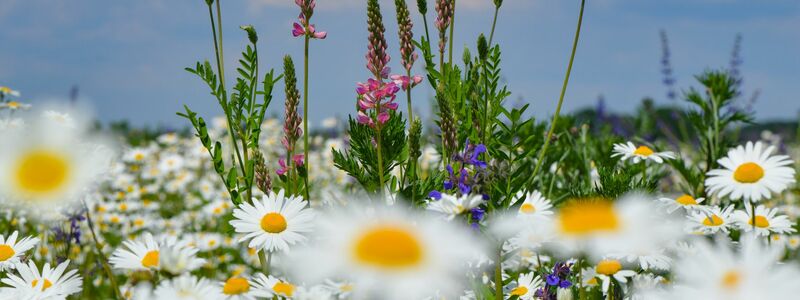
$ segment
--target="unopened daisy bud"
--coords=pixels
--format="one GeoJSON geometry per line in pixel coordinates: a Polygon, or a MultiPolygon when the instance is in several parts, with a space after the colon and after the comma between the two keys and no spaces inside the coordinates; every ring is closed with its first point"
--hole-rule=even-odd
{"type": "Polygon", "coordinates": [[[495,3],[496,8],[500,8],[502,6],[503,2],[503,0],[494,0],[494,5],[495,3]]]}
{"type": "Polygon", "coordinates": [[[477,44],[477,48],[479,57],[482,61],[486,60],[488,56],[489,46],[486,38],[482,33],[478,38],[477,44]]]}
{"type": "Polygon", "coordinates": [[[425,0],[417,0],[417,7],[420,14],[425,15],[427,12],[427,1],[425,0]]]}
{"type": "Polygon", "coordinates": [[[256,187],[264,193],[269,194],[271,190],[271,180],[268,167],[267,166],[263,154],[258,150],[253,150],[254,167],[254,171],[256,187]]]}
{"type": "Polygon", "coordinates": [[[248,38],[250,42],[254,44],[256,43],[258,39],[257,34],[253,26],[251,25],[244,25],[240,26],[241,29],[247,32],[248,38]]]}
{"type": "Polygon", "coordinates": [[[211,5],[214,3],[214,0],[205,0],[206,4],[210,6],[211,5]]]}
{"type": "Polygon", "coordinates": [[[368,0],[367,14],[369,37],[368,53],[366,57],[368,61],[367,68],[374,74],[376,78],[384,78],[388,76],[388,69],[387,65],[390,59],[389,55],[386,53],[387,45],[384,34],[385,30],[382,20],[382,17],[378,0],[368,0]]]}
{"type": "Polygon", "coordinates": [[[414,52],[415,48],[413,42],[413,34],[412,29],[413,25],[409,15],[409,11],[405,0],[395,0],[396,8],[397,12],[398,32],[400,44],[401,61],[406,70],[410,71],[413,66],[416,57],[414,52]]]}

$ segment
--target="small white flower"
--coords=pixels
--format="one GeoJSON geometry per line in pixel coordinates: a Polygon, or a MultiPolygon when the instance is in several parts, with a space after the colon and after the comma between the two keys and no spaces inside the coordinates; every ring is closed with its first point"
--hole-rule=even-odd
{"type": "Polygon", "coordinates": [[[534,299],[534,295],[537,290],[542,287],[543,281],[538,276],[534,276],[533,272],[530,273],[522,274],[521,273],[517,281],[517,286],[509,292],[508,298],[516,296],[520,299],[529,300],[534,299]]]}
{"type": "Polygon", "coordinates": [[[288,251],[290,246],[306,240],[305,234],[311,231],[314,215],[307,202],[300,197],[290,196],[286,198],[284,190],[280,190],[277,194],[273,193],[266,195],[260,200],[254,200],[254,204],[244,203],[234,210],[233,214],[235,219],[230,222],[237,233],[246,234],[238,241],[242,242],[250,240],[248,247],[272,252],[279,251],[288,251]]]}
{"type": "Polygon", "coordinates": [[[650,160],[656,163],[663,163],[665,159],[675,159],[675,153],[668,151],[660,152],[656,152],[648,146],[642,145],[637,147],[631,141],[624,144],[620,143],[614,145],[612,157],[620,157],[623,161],[631,159],[633,163],[638,163],[641,161],[645,161],[650,160]]]}
{"type": "Polygon", "coordinates": [[[757,202],[763,199],[770,199],[773,193],[777,194],[784,190],[791,184],[795,182],[795,172],[792,161],[787,155],[771,155],[775,150],[775,146],[769,146],[764,149],[764,144],[760,142],[755,143],[749,142],[747,144],[730,150],[726,156],[717,161],[722,168],[709,171],[705,182],[708,192],[716,194],[720,197],[728,197],[733,200],[743,199],[747,201],[757,202]]]}
{"type": "Polygon", "coordinates": [[[471,195],[471,194],[459,196],[447,194],[441,194],[441,198],[438,200],[432,199],[428,202],[427,209],[433,211],[444,214],[448,220],[452,220],[456,216],[466,212],[482,204],[484,201],[481,195],[471,195]]]}
{"type": "Polygon", "coordinates": [[[15,264],[19,262],[21,256],[27,251],[34,247],[39,241],[39,239],[35,237],[27,237],[17,240],[18,232],[16,230],[6,238],[2,235],[0,235],[0,271],[14,268],[15,264]]]}
{"type": "Polygon", "coordinates": [[[767,208],[762,205],[758,205],[755,210],[755,219],[753,216],[752,206],[749,202],[745,202],[745,211],[738,210],[733,213],[733,218],[739,228],[746,232],[751,232],[754,228],[757,235],[762,236],[767,236],[772,233],[783,234],[792,233],[796,231],[793,227],[792,229],[793,223],[787,218],[789,217],[783,215],[777,216],[778,208],[767,208]],[[752,223],[754,219],[756,223],[752,223]]]}

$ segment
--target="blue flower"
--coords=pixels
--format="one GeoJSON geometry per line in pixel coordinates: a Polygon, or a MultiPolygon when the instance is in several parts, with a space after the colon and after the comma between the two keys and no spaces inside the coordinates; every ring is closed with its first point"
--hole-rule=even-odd
{"type": "Polygon", "coordinates": [[[554,273],[546,276],[546,283],[551,286],[557,286],[559,283],[560,282],[560,278],[554,273]]]}
{"type": "Polygon", "coordinates": [[[428,197],[436,200],[440,200],[442,196],[441,192],[434,190],[430,192],[429,191],[428,197]]]}

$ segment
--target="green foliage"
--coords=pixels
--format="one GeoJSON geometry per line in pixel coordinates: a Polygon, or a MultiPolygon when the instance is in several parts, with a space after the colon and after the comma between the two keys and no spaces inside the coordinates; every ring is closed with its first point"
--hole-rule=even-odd
{"type": "MultiPolygon", "coordinates": [[[[352,118],[349,118],[350,149],[345,151],[332,150],[334,165],[356,179],[367,192],[380,192],[380,185],[377,149],[375,141],[375,130],[367,125],[361,124],[352,118]]],[[[381,135],[383,168],[383,176],[388,178],[391,174],[393,168],[401,164],[403,151],[406,143],[405,122],[401,113],[392,112],[388,121],[382,125],[381,135]]]]}
{"type": "Polygon", "coordinates": [[[261,125],[267,108],[272,100],[272,93],[275,82],[280,79],[279,75],[276,79],[273,69],[266,73],[262,82],[262,89],[258,89],[259,68],[257,47],[256,47],[257,35],[252,27],[245,26],[241,29],[246,31],[252,44],[247,46],[239,61],[240,65],[237,69],[238,77],[232,93],[228,96],[224,83],[220,78],[224,78],[220,67],[216,73],[208,60],[203,63],[198,62],[194,68],[186,68],[187,71],[196,75],[205,82],[218,102],[224,113],[228,123],[230,142],[229,146],[233,148],[233,154],[229,161],[223,155],[223,143],[219,141],[213,141],[209,135],[206,122],[187,106],[184,106],[185,113],[177,113],[191,122],[197,136],[212,158],[214,169],[220,177],[235,204],[243,202],[241,195],[246,194],[248,202],[255,177],[255,161],[249,158],[250,151],[257,151],[261,125]],[[256,96],[262,96],[261,101],[256,96]]]}

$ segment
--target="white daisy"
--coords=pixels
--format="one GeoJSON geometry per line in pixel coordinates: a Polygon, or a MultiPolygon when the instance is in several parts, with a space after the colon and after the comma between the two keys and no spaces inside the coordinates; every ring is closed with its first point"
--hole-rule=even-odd
{"type": "Polygon", "coordinates": [[[441,194],[441,198],[437,200],[433,199],[429,200],[427,206],[428,210],[434,211],[445,215],[448,220],[452,220],[456,216],[466,212],[482,204],[484,201],[481,195],[473,195],[469,194],[460,196],[447,194],[441,194]]]}
{"type": "Polygon", "coordinates": [[[298,196],[284,197],[284,190],[280,190],[276,195],[273,191],[259,200],[254,200],[253,205],[245,202],[232,212],[235,219],[230,222],[237,233],[246,234],[238,241],[242,242],[250,240],[248,247],[272,252],[289,250],[289,246],[306,240],[305,234],[311,232],[314,215],[311,209],[307,207],[308,203],[298,196]]]}
{"type": "Polygon", "coordinates": [[[353,291],[353,298],[408,299],[418,299],[433,295],[438,289],[443,295],[454,296],[461,293],[467,264],[479,257],[484,248],[468,228],[427,215],[410,213],[401,205],[373,207],[359,202],[350,207],[332,211],[318,219],[315,243],[293,252],[290,258],[295,274],[308,283],[321,282],[325,279],[336,278],[350,282],[356,287],[353,291]]]}
{"type": "Polygon", "coordinates": [[[647,299],[795,299],[800,291],[800,273],[796,265],[778,263],[783,254],[784,248],[766,245],[751,235],[742,235],[739,252],[732,250],[730,241],[719,236],[713,245],[705,239],[698,239],[695,244],[697,251],[695,255],[681,256],[673,269],[674,281],[673,288],[647,299]]]}
{"type": "Polygon", "coordinates": [[[188,274],[185,274],[174,279],[161,281],[155,291],[155,297],[159,300],[212,300],[225,299],[218,286],[203,278],[199,279],[188,274]]]}
{"type": "Polygon", "coordinates": [[[624,270],[620,261],[613,259],[604,259],[597,263],[595,267],[596,277],[600,279],[602,283],[602,290],[604,295],[608,294],[611,284],[611,280],[612,278],[621,283],[627,283],[627,278],[635,276],[637,272],[630,270],[624,270]]]}
{"type": "Polygon", "coordinates": [[[549,218],[554,213],[551,211],[552,205],[550,200],[545,198],[537,189],[533,191],[525,194],[523,191],[519,191],[514,198],[513,203],[516,203],[522,200],[522,202],[518,210],[518,216],[537,218],[549,218]]]}
{"type": "Polygon", "coordinates": [[[160,260],[160,246],[150,233],[145,233],[139,240],[128,240],[123,242],[124,248],[118,248],[112,255],[109,261],[116,269],[137,270],[145,270],[158,269],[160,260]]]}
{"type": "Polygon", "coordinates": [[[784,215],[777,216],[778,210],[777,208],[768,208],[762,205],[758,205],[755,210],[755,217],[753,217],[752,205],[748,202],[745,202],[745,211],[738,210],[733,213],[733,219],[742,231],[749,232],[755,230],[756,234],[760,236],[769,236],[771,233],[784,234],[792,233],[796,231],[792,226],[795,225],[784,215]]]}
{"type": "Polygon", "coordinates": [[[101,179],[100,175],[109,170],[112,152],[102,141],[88,134],[84,128],[72,128],[51,122],[39,117],[28,127],[3,131],[0,141],[0,199],[8,204],[36,213],[30,215],[45,219],[58,216],[61,210],[68,208],[81,201],[88,188],[101,179]]]}
{"type": "Polygon", "coordinates": [[[633,163],[638,163],[641,161],[651,160],[657,163],[663,163],[665,159],[674,159],[675,157],[674,153],[669,151],[660,152],[656,152],[646,145],[636,146],[631,142],[624,143],[618,143],[613,146],[613,152],[612,157],[620,157],[623,161],[631,159],[633,163]]]}
{"type": "Polygon", "coordinates": [[[20,109],[23,110],[31,108],[31,104],[28,104],[15,101],[10,101],[8,102],[0,102],[0,109],[20,110],[20,109]]]}
{"type": "Polygon", "coordinates": [[[604,198],[572,199],[561,206],[554,219],[555,242],[550,244],[555,252],[567,257],[571,254],[580,253],[588,254],[595,259],[599,259],[610,253],[621,255],[649,255],[657,253],[666,245],[684,234],[676,221],[656,208],[653,200],[642,195],[630,194],[612,202],[604,198]]]}
{"type": "Polygon", "coordinates": [[[222,287],[222,293],[224,294],[225,300],[255,300],[256,296],[251,289],[251,285],[247,278],[236,276],[234,276],[221,283],[222,287]]]}
{"type": "Polygon", "coordinates": [[[257,273],[252,280],[254,289],[253,294],[258,297],[269,298],[276,296],[291,298],[294,296],[296,290],[295,286],[287,281],[279,279],[271,275],[268,277],[261,273],[257,273]]]}
{"type": "Polygon", "coordinates": [[[160,247],[158,258],[158,267],[159,269],[170,273],[176,275],[190,272],[199,268],[205,263],[205,259],[199,258],[197,257],[198,249],[190,245],[185,241],[180,241],[173,237],[171,237],[164,240],[160,247]]]}
{"type": "Polygon", "coordinates": [[[708,234],[714,234],[720,231],[727,233],[734,224],[732,214],[734,207],[731,205],[723,209],[717,206],[713,206],[706,212],[693,212],[686,217],[689,221],[687,225],[687,231],[691,233],[708,234]]]}
{"type": "Polygon", "coordinates": [[[5,86],[0,86],[0,95],[5,96],[9,96],[18,97],[21,95],[19,91],[17,91],[5,86]]]}
{"type": "Polygon", "coordinates": [[[672,213],[678,209],[682,208],[688,213],[693,211],[697,211],[706,212],[709,208],[700,204],[706,199],[704,198],[694,198],[692,195],[685,194],[676,198],[662,198],[658,199],[662,207],[664,207],[668,213],[672,213]]]}
{"type": "Polygon", "coordinates": [[[537,290],[542,287],[543,281],[538,276],[534,276],[533,272],[524,274],[520,274],[517,280],[517,286],[511,290],[507,298],[514,296],[516,296],[520,299],[529,300],[534,299],[534,295],[537,290]]]}
{"type": "Polygon", "coordinates": [[[3,278],[2,282],[10,287],[0,287],[0,295],[10,297],[2,299],[64,299],[68,296],[80,292],[83,284],[82,279],[77,270],[72,270],[65,272],[71,261],[68,260],[60,264],[55,268],[51,268],[50,263],[45,263],[40,273],[39,270],[32,260],[25,264],[18,264],[16,267],[19,276],[12,274],[7,274],[8,278],[3,278]]]}
{"type": "Polygon", "coordinates": [[[740,146],[730,150],[726,156],[717,161],[722,168],[709,171],[705,182],[708,192],[716,194],[720,197],[727,196],[731,199],[736,200],[742,199],[755,202],[765,199],[769,199],[773,193],[779,193],[786,189],[789,185],[795,182],[795,171],[792,167],[793,161],[786,155],[771,155],[775,150],[775,146],[769,146],[764,149],[764,144],[748,142],[745,146],[740,146]]]}
{"type": "Polygon", "coordinates": [[[0,271],[14,268],[16,263],[20,262],[20,257],[27,251],[34,247],[39,241],[39,239],[35,237],[27,237],[17,240],[18,232],[15,231],[7,237],[0,235],[0,271]]]}

